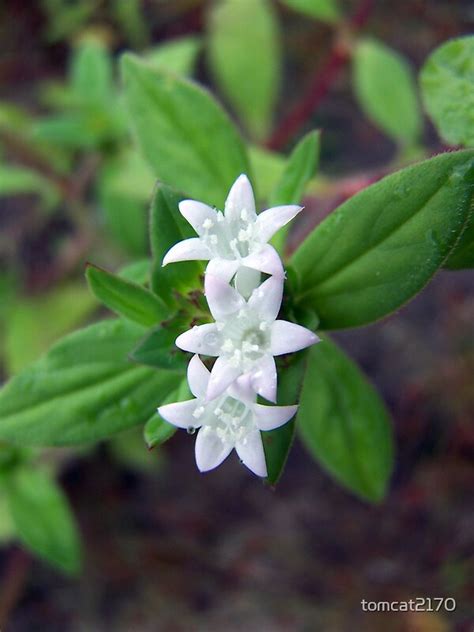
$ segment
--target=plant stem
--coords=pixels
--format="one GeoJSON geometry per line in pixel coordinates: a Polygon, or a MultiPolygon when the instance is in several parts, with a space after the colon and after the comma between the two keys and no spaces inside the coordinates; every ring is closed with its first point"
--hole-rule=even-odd
{"type": "Polygon", "coordinates": [[[283,120],[266,143],[269,149],[278,150],[286,144],[313,113],[326,96],[337,79],[342,69],[351,58],[352,52],[350,42],[351,37],[361,29],[368,20],[374,0],[362,0],[348,23],[341,23],[335,35],[332,48],[323,66],[318,68],[311,81],[305,96],[283,120]]]}

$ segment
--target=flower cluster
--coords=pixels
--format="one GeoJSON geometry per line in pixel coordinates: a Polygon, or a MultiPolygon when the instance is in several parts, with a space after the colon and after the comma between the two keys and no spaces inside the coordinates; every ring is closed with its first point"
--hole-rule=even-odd
{"type": "Polygon", "coordinates": [[[297,406],[271,406],[256,403],[258,395],[273,403],[277,400],[277,373],[274,357],[302,349],[320,341],[313,332],[297,324],[277,319],[283,296],[284,270],[279,254],[268,242],[275,232],[296,216],[302,209],[296,205],[280,206],[266,210],[257,215],[252,187],[247,177],[241,174],[230,190],[223,213],[200,202],[189,200],[181,201],[179,210],[200,236],[182,241],[173,246],[164,257],[163,264],[192,259],[208,260],[205,277],[205,293],[214,322],[197,326],[177,337],[176,344],[181,349],[195,354],[189,364],[187,377],[190,389],[195,399],[161,406],[157,410],[164,420],[191,433],[198,429],[195,448],[197,465],[200,471],[208,471],[218,466],[235,449],[242,462],[258,476],[266,477],[267,471],[260,431],[272,430],[284,424],[294,416],[297,406]],[[198,355],[216,357],[211,372],[204,365],[198,355]],[[270,276],[261,283],[262,273],[270,276]]]}

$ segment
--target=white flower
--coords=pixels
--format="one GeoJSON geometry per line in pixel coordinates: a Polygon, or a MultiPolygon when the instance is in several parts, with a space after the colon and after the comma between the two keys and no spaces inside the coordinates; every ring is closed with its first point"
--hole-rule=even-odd
{"type": "Polygon", "coordinates": [[[268,474],[260,431],[272,430],[282,425],[291,419],[296,412],[297,406],[266,406],[255,403],[256,396],[251,387],[248,378],[242,377],[217,398],[209,402],[206,398],[210,374],[198,356],[194,356],[189,363],[187,376],[190,389],[196,399],[160,406],[158,411],[162,418],[177,427],[187,429],[190,433],[199,428],[195,446],[196,463],[201,472],[209,471],[221,464],[234,448],[243,463],[258,476],[264,477],[268,474]]]}
{"type": "MultiPolygon", "coordinates": [[[[228,195],[223,213],[203,203],[191,200],[184,200],[179,205],[180,212],[192,226],[199,236],[179,242],[168,251],[163,260],[163,265],[178,261],[199,259],[211,260],[206,271],[228,281],[239,271],[238,277],[244,268],[282,277],[284,273],[281,261],[276,251],[268,242],[277,230],[286,224],[302,210],[301,206],[292,205],[270,208],[257,215],[252,187],[246,175],[242,174],[237,178],[228,195]]],[[[240,282],[237,277],[236,284],[238,288],[240,282]]]]}
{"type": "Polygon", "coordinates": [[[183,350],[216,357],[207,389],[207,399],[212,400],[219,396],[241,375],[248,374],[254,391],[270,401],[276,402],[277,375],[274,357],[299,350],[318,342],[319,338],[311,331],[299,325],[281,320],[276,320],[281,305],[283,288],[283,280],[276,277],[271,277],[253,291],[248,301],[244,300],[237,290],[215,275],[205,274],[205,291],[210,310],[216,322],[197,326],[179,336],[176,341],[176,345],[183,350]]]}

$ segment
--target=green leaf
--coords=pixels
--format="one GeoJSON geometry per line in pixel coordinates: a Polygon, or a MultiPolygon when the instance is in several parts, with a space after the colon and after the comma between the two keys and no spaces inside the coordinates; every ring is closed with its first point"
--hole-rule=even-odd
{"type": "Polygon", "coordinates": [[[8,499],[2,494],[0,494],[0,546],[4,546],[9,543],[14,539],[15,535],[15,529],[11,515],[10,509],[8,503],[8,499]]]}
{"type": "Polygon", "coordinates": [[[79,149],[92,149],[99,143],[99,135],[95,133],[95,129],[89,129],[83,114],[78,112],[70,112],[46,117],[39,120],[33,125],[32,132],[33,139],[37,141],[43,141],[66,148],[79,149]]]}
{"type": "Polygon", "coordinates": [[[268,200],[274,189],[277,185],[284,171],[286,162],[284,156],[278,153],[269,151],[260,147],[251,145],[249,148],[249,155],[251,166],[251,170],[255,175],[256,186],[261,200],[268,200]]]}
{"type": "Polygon", "coordinates": [[[176,347],[175,342],[176,338],[187,329],[189,329],[189,319],[179,318],[175,318],[162,324],[148,333],[132,352],[130,357],[137,363],[164,369],[184,369],[189,361],[189,356],[180,349],[176,347]]]}
{"type": "Polygon", "coordinates": [[[319,164],[320,142],[320,131],[312,131],[305,135],[298,143],[293,150],[275,188],[270,196],[269,205],[274,206],[290,204],[297,204],[301,202],[307,184],[315,175],[319,164]]]}
{"type": "Polygon", "coordinates": [[[469,221],[465,229],[455,247],[444,265],[445,268],[456,270],[470,268],[474,268],[474,209],[470,216],[469,221]]]}
{"type": "Polygon", "coordinates": [[[222,0],[211,10],[209,25],[209,59],[212,71],[220,88],[243,121],[251,134],[257,138],[265,137],[271,126],[272,116],[280,81],[280,37],[278,24],[272,3],[268,0],[254,0],[250,3],[239,0],[222,0]]]}
{"type": "Polygon", "coordinates": [[[143,336],[146,331],[141,326],[121,320],[108,320],[96,324],[66,336],[35,364],[8,382],[0,392],[0,439],[21,445],[72,445],[91,442],[106,438],[121,430],[145,422],[164,398],[182,378],[182,374],[170,371],[159,371],[131,364],[127,359],[128,354],[143,336]]]}
{"type": "Polygon", "coordinates": [[[127,264],[118,270],[118,275],[121,277],[129,281],[142,285],[148,285],[150,280],[151,272],[151,263],[150,259],[141,259],[127,264]]]}
{"type": "Polygon", "coordinates": [[[35,172],[24,167],[19,167],[0,165],[0,197],[27,194],[35,194],[39,195],[45,210],[50,210],[59,202],[59,195],[57,189],[47,180],[35,172]]]}
{"type": "Polygon", "coordinates": [[[113,97],[112,64],[111,56],[102,42],[89,36],[83,39],[73,53],[70,70],[70,80],[72,91],[79,102],[98,104],[106,106],[110,104],[113,97]]]}
{"type": "Polygon", "coordinates": [[[169,314],[167,306],[155,295],[142,286],[112,274],[102,269],[89,264],[86,271],[86,275],[89,286],[93,294],[110,309],[134,322],[146,326],[153,326],[167,318],[169,314]]]}
{"type": "MultiPolygon", "coordinates": [[[[274,486],[279,480],[283,472],[294,439],[295,431],[295,420],[291,420],[281,427],[274,430],[262,432],[262,438],[264,449],[267,468],[267,475],[266,482],[274,486]]],[[[277,405],[292,405],[298,402],[306,365],[306,354],[300,354],[300,357],[288,367],[283,367],[279,373],[278,398],[277,405]]]]}
{"type": "MultiPolygon", "coordinates": [[[[164,420],[156,411],[144,426],[144,439],[149,449],[163,443],[173,436],[177,432],[177,427],[164,420]]],[[[162,405],[187,400],[192,397],[188,387],[187,381],[183,380],[180,385],[163,400],[162,405]]]]}
{"type": "Polygon", "coordinates": [[[143,154],[153,168],[155,176],[166,184],[172,186],[201,201],[221,207],[233,182],[242,173],[250,173],[244,145],[230,119],[207,91],[192,82],[155,69],[129,53],[122,57],[122,71],[124,82],[125,96],[134,130],[143,154]]]}
{"type": "Polygon", "coordinates": [[[310,350],[307,368],[296,422],[299,435],[312,455],[336,480],[361,497],[376,502],[384,497],[393,465],[393,441],[390,421],[384,406],[376,391],[356,366],[329,338],[325,337],[323,341],[310,350]]]}
{"type": "Polygon", "coordinates": [[[330,23],[337,22],[341,17],[341,12],[337,0],[283,0],[281,1],[289,7],[310,17],[330,23]]]}
{"type": "Polygon", "coordinates": [[[133,48],[140,48],[149,41],[150,36],[149,32],[151,25],[143,8],[141,0],[113,0],[112,9],[116,19],[120,26],[120,30],[124,33],[133,48]]]}
{"type": "Polygon", "coordinates": [[[363,39],[358,42],[355,50],[353,70],[353,77],[355,92],[361,108],[372,122],[388,135],[397,141],[413,144],[418,140],[421,131],[422,119],[417,97],[416,85],[411,68],[407,62],[400,54],[374,39],[363,39]]]}
{"type": "Polygon", "coordinates": [[[291,261],[299,281],[296,297],[297,302],[313,309],[320,318],[322,329],[334,329],[363,325],[383,317],[400,307],[416,295],[444,262],[457,242],[470,217],[474,170],[474,150],[443,154],[397,172],[360,192],[339,207],[312,232],[294,254],[291,261]]]}
{"type": "Polygon", "coordinates": [[[24,545],[34,553],[68,574],[77,574],[81,567],[81,548],[80,537],[66,497],[58,485],[52,479],[39,469],[25,466],[14,471],[5,481],[5,486],[10,510],[16,533],[24,545]]]}
{"type": "Polygon", "coordinates": [[[163,268],[162,263],[164,255],[173,245],[182,240],[196,236],[195,232],[179,211],[178,204],[184,197],[165,185],[157,184],[150,209],[150,232],[151,248],[153,256],[152,279],[151,284],[153,291],[163,299],[168,305],[175,305],[174,295],[175,291],[187,291],[194,288],[200,287],[199,276],[203,269],[203,265],[195,261],[174,263],[163,268]]]}
{"type": "Polygon", "coordinates": [[[108,228],[117,242],[129,253],[135,256],[141,256],[147,253],[147,212],[154,184],[154,178],[147,164],[137,151],[125,151],[117,157],[107,162],[100,174],[98,195],[108,228]]]}
{"type": "Polygon", "coordinates": [[[450,144],[474,146],[474,35],[451,39],[439,47],[429,56],[420,73],[420,81],[424,105],[443,139],[450,144]]]}
{"type": "Polygon", "coordinates": [[[35,360],[54,342],[59,338],[81,324],[84,320],[96,307],[96,302],[83,283],[70,283],[41,296],[14,300],[10,303],[5,325],[5,363],[9,374],[15,374],[35,360]]]}
{"type": "MultiPolygon", "coordinates": [[[[320,147],[320,133],[317,131],[312,131],[303,137],[295,147],[290,156],[283,172],[277,184],[270,197],[269,206],[274,206],[290,204],[297,204],[301,202],[306,186],[310,180],[315,174],[318,168],[320,147]]],[[[278,231],[271,243],[282,253],[286,239],[291,226],[287,226],[278,231]]]]}
{"type": "Polygon", "coordinates": [[[145,53],[145,59],[154,67],[183,76],[189,76],[193,73],[197,56],[202,46],[200,38],[193,36],[186,36],[167,41],[151,50],[145,53]]]}

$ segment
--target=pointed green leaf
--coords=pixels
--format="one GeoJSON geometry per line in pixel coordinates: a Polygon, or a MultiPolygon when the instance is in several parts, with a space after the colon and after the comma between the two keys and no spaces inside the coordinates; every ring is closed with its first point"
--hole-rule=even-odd
{"type": "Polygon", "coordinates": [[[76,282],[57,287],[48,293],[27,298],[18,298],[9,302],[8,309],[8,315],[5,324],[5,362],[9,375],[17,373],[35,360],[62,336],[84,323],[86,319],[97,307],[97,303],[84,284],[76,282]]]}
{"type": "Polygon", "coordinates": [[[341,12],[337,0],[280,0],[289,7],[310,17],[330,23],[336,23],[341,17],[341,12]]]}
{"type": "Polygon", "coordinates": [[[239,0],[222,0],[215,4],[210,13],[209,26],[209,61],[218,85],[254,137],[261,138],[267,134],[271,126],[272,116],[280,81],[280,37],[278,23],[272,3],[268,0],[254,0],[250,3],[239,0]]]}
{"type": "MultiPolygon", "coordinates": [[[[293,150],[290,156],[283,172],[278,182],[270,197],[269,206],[274,206],[290,204],[299,204],[302,200],[305,189],[310,179],[314,177],[318,167],[319,162],[320,142],[320,131],[312,131],[305,135],[299,142],[293,150]]],[[[282,253],[290,227],[290,224],[278,231],[271,243],[282,253]]]]}
{"type": "Polygon", "coordinates": [[[152,167],[156,177],[165,183],[201,201],[222,206],[231,186],[241,172],[249,173],[249,168],[245,148],[233,124],[223,110],[208,92],[193,82],[172,75],[153,67],[131,54],[125,54],[122,58],[122,68],[125,96],[136,137],[144,155],[152,167]]]}
{"type": "Polygon", "coordinates": [[[68,574],[76,574],[80,571],[81,563],[81,543],[77,527],[67,499],[60,487],[47,475],[39,469],[28,466],[24,466],[12,472],[4,481],[4,485],[16,534],[24,545],[34,553],[68,574]]]}
{"type": "Polygon", "coordinates": [[[176,338],[182,333],[189,328],[189,319],[178,318],[164,322],[156,328],[150,331],[131,353],[131,358],[137,363],[164,369],[185,369],[190,357],[175,345],[176,338]]]}
{"type": "MultiPolygon", "coordinates": [[[[266,482],[272,485],[276,485],[282,474],[294,439],[295,429],[295,420],[291,420],[281,427],[274,430],[262,432],[262,439],[264,448],[267,467],[267,475],[266,482]]],[[[282,367],[279,373],[278,400],[278,405],[292,405],[298,403],[306,365],[306,354],[302,354],[289,367],[282,367]]]]}
{"type": "Polygon", "coordinates": [[[193,36],[187,36],[169,40],[150,50],[145,53],[145,59],[153,66],[183,76],[188,76],[192,74],[195,66],[197,56],[202,46],[200,38],[193,36]]]}
{"type": "MultiPolygon", "coordinates": [[[[149,449],[163,443],[173,436],[178,428],[164,420],[156,411],[144,426],[144,439],[149,449]]],[[[178,388],[174,390],[163,400],[162,405],[187,400],[192,398],[186,379],[181,382],[178,388]]]]}
{"type": "Polygon", "coordinates": [[[152,278],[151,285],[154,292],[170,305],[174,305],[174,292],[179,291],[187,291],[200,285],[198,280],[203,268],[201,263],[194,261],[173,263],[163,268],[162,264],[163,258],[169,249],[179,241],[196,236],[195,232],[179,211],[178,204],[184,197],[163,184],[157,184],[150,209],[150,236],[153,259],[152,278]]]}
{"type": "Polygon", "coordinates": [[[66,336],[35,364],[8,382],[0,392],[0,439],[21,445],[71,445],[103,439],[123,429],[145,422],[168,393],[182,378],[182,374],[171,371],[159,371],[134,365],[126,357],[143,336],[146,330],[139,325],[119,320],[108,320],[96,324],[66,336]]]}
{"type": "Polygon", "coordinates": [[[411,68],[408,63],[400,54],[374,39],[362,39],[357,44],[354,57],[354,88],[361,107],[370,120],[383,131],[397,141],[415,144],[420,134],[422,120],[417,96],[416,85],[411,68]]]}
{"type": "Polygon", "coordinates": [[[444,154],[394,173],[357,194],[339,207],[312,232],[294,254],[291,261],[299,281],[296,299],[299,303],[313,309],[320,318],[322,329],[335,329],[362,325],[381,318],[400,307],[419,292],[443,263],[457,242],[470,219],[474,181],[474,150],[444,154]]]}
{"type": "Polygon", "coordinates": [[[166,305],[155,295],[142,286],[132,282],[89,264],[86,271],[86,277],[90,288],[94,295],[110,309],[118,314],[146,327],[150,327],[166,319],[169,315],[169,311],[166,305]]]}
{"type": "Polygon", "coordinates": [[[428,57],[421,71],[420,80],[424,105],[442,137],[450,144],[474,146],[474,35],[449,40],[439,47],[428,57]]]}
{"type": "Polygon", "coordinates": [[[393,443],[391,425],[385,408],[376,391],[355,364],[326,336],[322,341],[310,350],[305,378],[296,422],[299,435],[312,455],[336,480],[361,497],[376,502],[384,497],[393,465],[393,443]]]}
{"type": "Polygon", "coordinates": [[[455,247],[444,265],[445,268],[454,270],[465,269],[474,267],[474,209],[473,209],[466,227],[455,247]]]}
{"type": "Polygon", "coordinates": [[[71,87],[78,102],[91,103],[103,105],[108,105],[113,97],[112,69],[112,61],[109,53],[101,41],[95,38],[89,37],[82,40],[72,56],[70,72],[71,87]]]}

